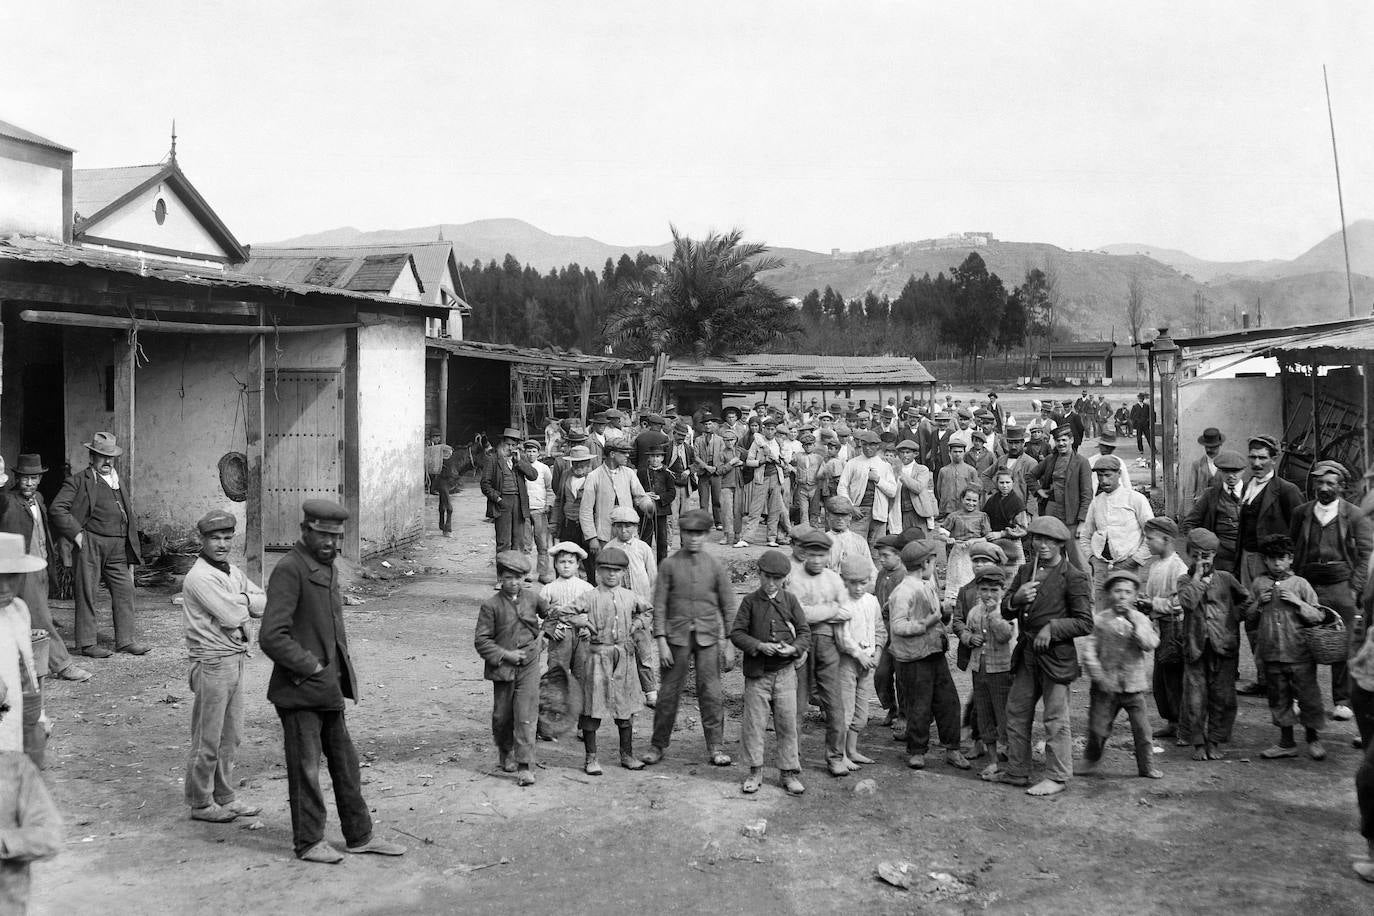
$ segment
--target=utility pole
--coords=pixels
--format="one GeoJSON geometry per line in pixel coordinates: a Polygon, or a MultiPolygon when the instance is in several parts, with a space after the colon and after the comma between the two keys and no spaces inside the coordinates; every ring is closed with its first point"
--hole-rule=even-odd
{"type": "Polygon", "coordinates": [[[1338,201],[1341,223],[1341,229],[1347,280],[1349,316],[1353,318],[1355,314],[1346,222],[1344,211],[1339,164],[1333,116],[1326,68],[1323,64],[1323,75],[1333,152],[1333,158],[1338,196],[1338,201]]]}

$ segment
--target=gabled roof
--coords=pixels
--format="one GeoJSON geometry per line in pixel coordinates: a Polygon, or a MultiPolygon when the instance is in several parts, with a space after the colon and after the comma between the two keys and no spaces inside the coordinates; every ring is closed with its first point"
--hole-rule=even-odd
{"type": "Polygon", "coordinates": [[[390,253],[343,253],[342,249],[331,255],[278,256],[278,251],[262,251],[255,248],[250,259],[235,269],[236,273],[270,279],[365,292],[389,294],[403,271],[410,270],[422,295],[427,287],[417,271],[413,257],[406,251],[390,253]]]}
{"type": "MultiPolygon", "coordinates": [[[[440,283],[449,271],[457,278],[459,269],[453,251],[453,243],[448,241],[376,244],[353,246],[278,247],[266,245],[253,245],[252,261],[280,258],[350,259],[375,255],[408,253],[413,259],[426,299],[440,305],[440,283]]],[[[458,300],[460,309],[469,313],[470,307],[456,289],[452,292],[458,300]]]]}
{"type": "Polygon", "coordinates": [[[174,157],[165,163],[150,165],[97,169],[73,169],[74,237],[79,240],[86,230],[155,184],[162,183],[169,185],[222,248],[228,253],[232,262],[239,263],[248,259],[248,251],[237,239],[185,176],[174,157]]]}
{"type": "Polygon", "coordinates": [[[62,145],[26,130],[9,122],[0,120],[0,135],[8,138],[30,143],[63,152],[75,152],[70,148],[62,145]]]}
{"type": "Polygon", "coordinates": [[[803,387],[822,388],[844,388],[879,385],[888,386],[931,384],[936,380],[923,365],[915,359],[896,357],[849,357],[797,354],[748,354],[723,359],[712,358],[699,362],[673,360],[659,378],[664,382],[678,382],[748,388],[752,390],[778,390],[803,387]]]}

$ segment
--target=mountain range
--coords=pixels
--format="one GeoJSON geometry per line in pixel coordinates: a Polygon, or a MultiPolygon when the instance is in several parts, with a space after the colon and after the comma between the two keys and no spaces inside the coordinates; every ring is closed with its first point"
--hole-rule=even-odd
{"type": "MultiPolygon", "coordinates": [[[[1176,249],[1133,243],[1111,244],[1089,251],[1065,249],[1048,243],[992,240],[933,247],[925,243],[903,242],[862,251],[826,253],[790,248],[771,249],[785,264],[763,275],[780,293],[797,297],[828,285],[846,297],[860,296],[867,290],[895,297],[909,277],[949,271],[975,250],[1009,288],[1020,283],[1029,267],[1053,268],[1061,303],[1060,324],[1078,338],[1130,339],[1125,313],[1126,289],[1132,277],[1139,277],[1146,289],[1146,326],[1169,325],[1177,335],[1203,330],[1195,307],[1201,294],[1207,331],[1241,324],[1241,312],[1266,325],[1303,324],[1347,316],[1347,297],[1341,236],[1338,231],[1293,260],[1209,261],[1176,249]]],[[[312,246],[452,241],[459,262],[502,260],[506,254],[542,270],[574,263],[599,271],[606,260],[641,251],[660,256],[670,253],[671,244],[613,245],[589,237],[554,235],[519,219],[488,219],[465,223],[369,232],[346,226],[257,247],[312,246]]],[[[1374,298],[1374,220],[1359,220],[1348,227],[1352,276],[1357,312],[1365,314],[1374,298]]]]}

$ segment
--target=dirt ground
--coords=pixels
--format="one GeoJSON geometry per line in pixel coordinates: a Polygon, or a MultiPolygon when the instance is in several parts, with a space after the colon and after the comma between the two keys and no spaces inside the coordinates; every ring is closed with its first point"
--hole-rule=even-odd
{"type": "MultiPolygon", "coordinates": [[[[96,677],[87,684],[51,683],[47,707],[55,722],[47,773],[66,821],[66,846],[58,858],[34,868],[33,911],[40,914],[397,913],[626,913],[699,911],[725,913],[1091,913],[1295,912],[1360,914],[1374,911],[1374,889],[1357,881],[1349,865],[1360,848],[1352,779],[1359,760],[1350,722],[1329,729],[1329,759],[1262,762],[1256,754],[1275,738],[1263,700],[1243,698],[1237,733],[1225,762],[1195,763],[1169,742],[1157,759],[1166,776],[1158,782],[1136,778],[1123,722],[1105,759],[1106,778],[1076,779],[1064,795],[1041,801],[937,762],[915,773],[875,712],[862,746],[879,763],[852,777],[834,780],[822,771],[821,728],[811,721],[802,734],[805,796],[789,798],[776,786],[776,768],[757,797],[739,794],[743,768],[707,766],[695,704],[685,701],[668,759],[635,774],[611,765],[600,779],[582,775],[580,743],[539,744],[538,785],[523,790],[497,771],[489,728],[490,690],[471,642],[478,602],[493,591],[492,536],[474,485],[457,498],[455,538],[430,537],[392,560],[394,580],[359,579],[356,593],[366,603],[345,610],[364,693],[348,720],[364,764],[365,793],[381,835],[411,847],[404,858],[354,857],[335,867],[293,860],[278,721],[264,697],[270,663],[258,653],[249,663],[246,735],[237,765],[242,797],[265,806],[261,817],[219,826],[188,821],[181,785],[191,711],[178,608],[167,594],[140,593],[140,616],[154,649],[148,656],[91,661],[96,677]],[[877,881],[874,869],[883,861],[914,863],[915,882],[905,891],[877,881]],[[876,795],[856,796],[853,787],[864,776],[876,781],[876,795]],[[764,838],[746,838],[742,826],[766,818],[764,838]]],[[[739,749],[741,675],[726,676],[728,745],[739,749]]],[[[1080,682],[1074,693],[1074,735],[1083,735],[1087,688],[1080,682]]],[[[650,711],[636,718],[636,746],[646,747],[650,711]]],[[[711,547],[738,561],[761,552],[711,547]]],[[[327,837],[342,844],[332,806],[327,837]]],[[[55,612],[69,627],[70,607],[55,612]]]]}

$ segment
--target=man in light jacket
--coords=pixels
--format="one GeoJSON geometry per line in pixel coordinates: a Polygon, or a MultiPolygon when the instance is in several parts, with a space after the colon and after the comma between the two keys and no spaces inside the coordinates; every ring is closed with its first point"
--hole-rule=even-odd
{"type": "Polygon", "coordinates": [[[863,513],[856,530],[871,547],[876,540],[889,532],[891,500],[898,495],[898,483],[891,465],[879,455],[881,444],[879,435],[870,430],[862,430],[855,435],[861,447],[861,454],[850,459],[846,464],[838,488],[838,494],[847,497],[856,509],[863,513]]]}
{"type": "Polygon", "coordinates": [[[1144,539],[1144,523],[1154,517],[1148,499],[1142,494],[1121,483],[1123,464],[1116,455],[1101,455],[1093,470],[1098,482],[1098,489],[1089,506],[1086,519],[1080,528],[1078,537],[1080,552],[1089,559],[1094,599],[1099,598],[1107,573],[1119,570],[1134,572],[1149,560],[1150,554],[1144,539]]]}

